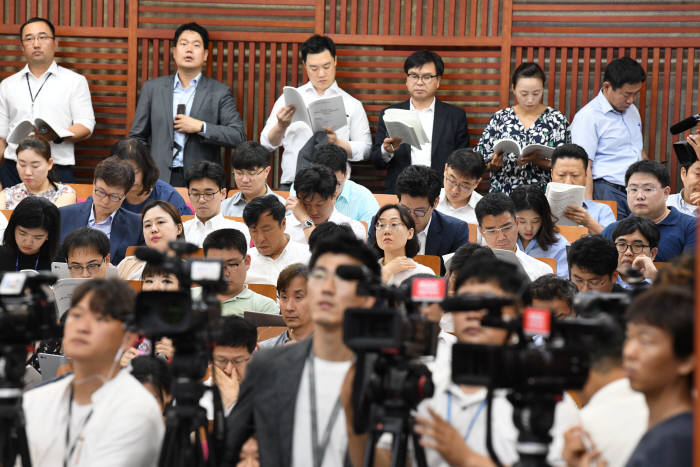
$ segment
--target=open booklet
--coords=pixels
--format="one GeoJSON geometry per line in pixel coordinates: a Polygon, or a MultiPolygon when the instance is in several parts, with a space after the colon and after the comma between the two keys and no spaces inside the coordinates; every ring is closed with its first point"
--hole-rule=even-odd
{"type": "Polygon", "coordinates": [[[422,144],[428,143],[429,141],[418,116],[418,114],[415,110],[399,109],[387,109],[384,113],[383,118],[389,138],[400,138],[402,143],[406,143],[420,150],[422,144]]]}
{"type": "Polygon", "coordinates": [[[69,310],[72,296],[76,287],[82,283],[91,279],[85,278],[68,278],[66,279],[60,279],[54,284],[53,289],[58,316],[60,318],[65,312],[69,310]]]}
{"type": "Polygon", "coordinates": [[[510,138],[505,138],[496,141],[491,152],[496,153],[503,152],[503,154],[512,153],[520,157],[526,157],[533,153],[537,153],[537,157],[544,160],[549,160],[555,148],[539,144],[532,144],[521,147],[518,142],[510,138]]]}
{"type": "Polygon", "coordinates": [[[584,186],[566,184],[551,182],[546,186],[546,197],[549,203],[553,215],[558,218],[557,224],[560,225],[574,226],[578,224],[563,215],[564,210],[569,206],[583,207],[585,190],[584,186]]]}
{"type": "Polygon", "coordinates": [[[302,96],[296,88],[288,86],[284,86],[283,91],[286,106],[292,105],[296,108],[292,118],[292,122],[300,121],[305,123],[311,128],[313,132],[322,131],[324,127],[328,127],[334,130],[337,130],[347,125],[347,116],[342,96],[335,96],[319,99],[306,105],[302,96]]]}
{"type": "Polygon", "coordinates": [[[8,143],[18,144],[33,132],[42,136],[51,142],[58,143],[62,142],[63,138],[74,136],[74,134],[68,130],[59,128],[55,125],[51,125],[41,118],[36,118],[33,122],[26,120],[20,122],[13,130],[7,138],[8,143]]]}

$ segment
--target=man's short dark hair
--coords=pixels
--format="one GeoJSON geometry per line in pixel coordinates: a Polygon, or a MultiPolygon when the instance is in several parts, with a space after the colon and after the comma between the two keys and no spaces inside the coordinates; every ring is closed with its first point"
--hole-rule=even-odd
{"type": "Polygon", "coordinates": [[[204,50],[207,50],[209,42],[209,35],[207,29],[200,25],[194,22],[190,22],[182,25],[177,28],[174,35],[173,44],[174,48],[176,46],[180,36],[184,31],[192,31],[198,33],[202,39],[202,43],[204,50]]]}
{"type": "Polygon", "coordinates": [[[532,282],[530,287],[532,298],[545,301],[553,300],[557,299],[565,301],[570,308],[572,309],[574,297],[578,291],[577,286],[569,280],[560,277],[554,274],[547,274],[538,278],[532,282]]]}
{"type": "Polygon", "coordinates": [[[234,228],[217,229],[206,236],[203,242],[203,248],[204,256],[206,257],[210,249],[224,249],[222,250],[234,249],[238,251],[244,258],[247,253],[247,242],[243,233],[234,228]]]}
{"type": "Polygon", "coordinates": [[[239,316],[233,315],[231,316],[222,317],[216,327],[217,330],[214,333],[214,338],[215,346],[238,347],[245,347],[251,355],[255,349],[257,342],[257,329],[254,324],[239,316]]]}
{"type": "Polygon", "coordinates": [[[135,292],[125,281],[115,278],[107,279],[93,279],[83,282],[75,289],[71,298],[71,307],[76,306],[88,293],[92,292],[89,305],[91,311],[97,314],[106,315],[123,322],[128,322],[133,313],[135,301],[135,292]]]}
{"type": "Polygon", "coordinates": [[[660,183],[663,188],[670,186],[670,176],[668,171],[664,165],[658,162],[650,160],[641,160],[629,166],[625,174],[625,185],[627,185],[631,176],[636,173],[645,173],[653,175],[660,183]]]}
{"type": "Polygon", "coordinates": [[[316,226],[309,236],[308,241],[309,251],[313,252],[317,243],[323,239],[340,234],[354,235],[351,227],[347,224],[339,224],[329,221],[328,221],[316,226]]]}
{"type": "Polygon", "coordinates": [[[306,63],[306,59],[309,54],[317,54],[321,53],[325,50],[329,51],[330,55],[334,58],[336,57],[336,46],[331,37],[315,34],[304,42],[301,47],[301,54],[302,62],[306,63]]]}
{"type": "Polygon", "coordinates": [[[212,180],[222,190],[225,186],[226,174],[221,164],[209,161],[202,161],[187,169],[185,174],[186,185],[188,189],[192,180],[208,179],[212,180]]]}
{"type": "Polygon", "coordinates": [[[344,149],[336,145],[326,144],[315,148],[311,157],[311,161],[316,164],[325,166],[329,168],[334,172],[338,172],[346,173],[347,167],[347,154],[344,149]]]}
{"type": "Polygon", "coordinates": [[[650,248],[654,248],[658,247],[660,236],[659,228],[654,222],[646,218],[632,215],[618,222],[615,227],[612,233],[613,243],[619,236],[631,234],[637,231],[646,239],[649,244],[650,248]]]}
{"type": "Polygon", "coordinates": [[[252,170],[260,168],[265,168],[270,166],[270,152],[258,142],[252,141],[246,141],[239,144],[234,151],[234,156],[232,159],[232,168],[236,170],[252,170]]]}
{"type": "Polygon", "coordinates": [[[600,235],[581,237],[570,245],[568,253],[568,264],[570,269],[576,266],[585,271],[593,274],[611,276],[616,271],[618,263],[618,253],[612,241],[600,235]]]}
{"type": "Polygon", "coordinates": [[[614,90],[621,88],[626,84],[632,84],[643,83],[646,79],[646,73],[642,66],[636,61],[628,57],[621,57],[610,62],[605,68],[603,80],[609,82],[614,90]]]}
{"type": "Polygon", "coordinates": [[[486,165],[481,154],[470,148],[460,148],[453,151],[448,157],[447,162],[447,166],[456,171],[462,176],[478,179],[482,177],[486,170],[486,165]]]}
{"type": "Polygon", "coordinates": [[[311,257],[309,261],[309,268],[313,269],[319,258],[325,254],[343,254],[354,258],[369,269],[378,279],[381,274],[381,269],[375,254],[371,248],[357,238],[353,233],[341,232],[335,235],[331,235],[320,239],[313,249],[311,257]]]}
{"type": "Polygon", "coordinates": [[[102,257],[106,257],[110,252],[110,240],[104,233],[98,230],[87,227],[82,227],[69,233],[65,238],[62,245],[62,255],[67,263],[72,251],[81,248],[92,249],[102,257]]]}
{"type": "Polygon", "coordinates": [[[413,68],[419,68],[428,63],[433,63],[435,66],[437,76],[440,77],[444,74],[444,63],[441,57],[437,53],[427,50],[419,50],[414,52],[408,57],[406,59],[404,63],[404,70],[407,75],[408,71],[413,68]]]}
{"type": "Polygon", "coordinates": [[[278,275],[276,287],[278,296],[283,291],[285,291],[296,277],[302,277],[306,281],[308,281],[309,273],[309,269],[307,265],[300,263],[295,263],[284,268],[278,275]]]}
{"type": "Polygon", "coordinates": [[[449,261],[448,270],[453,273],[460,269],[469,261],[478,258],[484,257],[495,258],[495,255],[490,248],[474,243],[468,243],[459,247],[449,261]]]}
{"type": "Polygon", "coordinates": [[[480,200],[478,202],[475,208],[475,216],[476,214],[478,224],[481,225],[484,217],[488,215],[495,216],[505,213],[510,213],[516,219],[516,214],[515,205],[509,196],[504,193],[498,192],[493,192],[486,195],[480,200]]]}
{"type": "Polygon", "coordinates": [[[299,171],[296,175],[294,181],[294,186],[298,198],[303,200],[312,197],[315,193],[325,200],[331,198],[335,195],[337,184],[337,179],[333,171],[327,167],[319,165],[313,165],[299,171]]]}
{"type": "Polygon", "coordinates": [[[285,207],[275,195],[270,194],[265,196],[257,197],[247,203],[243,211],[243,219],[246,225],[250,228],[254,227],[258,223],[260,216],[267,212],[280,224],[284,218],[286,213],[285,207]]]}
{"type": "Polygon", "coordinates": [[[48,25],[51,31],[51,35],[55,37],[55,28],[51,21],[45,18],[37,17],[32,17],[23,23],[20,27],[19,35],[21,40],[23,34],[24,28],[28,25],[32,23],[39,22],[43,22],[48,25]]]}
{"type": "Polygon", "coordinates": [[[94,174],[93,184],[98,180],[102,180],[108,186],[122,188],[125,194],[130,190],[134,183],[135,176],[135,172],[131,164],[115,156],[111,156],[98,163],[95,169],[94,174]]]}
{"type": "Polygon", "coordinates": [[[402,194],[414,197],[420,197],[427,198],[429,205],[433,206],[439,197],[442,183],[437,172],[431,168],[423,165],[410,165],[401,171],[397,177],[396,186],[396,193],[400,202],[402,194]]]}
{"type": "Polygon", "coordinates": [[[515,265],[495,258],[484,257],[480,257],[466,263],[463,267],[458,270],[454,286],[455,293],[465,283],[471,279],[479,283],[484,283],[495,282],[506,293],[521,298],[523,306],[531,304],[530,283],[530,279],[515,265]]]}
{"type": "Polygon", "coordinates": [[[142,188],[139,194],[144,195],[151,192],[159,178],[159,170],[152,157],[146,144],[137,138],[127,138],[118,141],[111,147],[110,154],[126,161],[132,161],[142,173],[142,188]]]}
{"type": "Polygon", "coordinates": [[[568,143],[557,147],[553,152],[551,158],[551,167],[554,168],[557,160],[566,158],[577,159],[581,161],[585,170],[588,168],[589,160],[588,156],[584,148],[576,144],[568,143]]]}

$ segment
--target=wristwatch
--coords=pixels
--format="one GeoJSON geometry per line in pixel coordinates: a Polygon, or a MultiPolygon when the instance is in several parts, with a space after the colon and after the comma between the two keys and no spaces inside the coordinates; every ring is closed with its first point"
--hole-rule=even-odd
{"type": "Polygon", "coordinates": [[[308,219],[302,224],[304,229],[308,228],[313,227],[315,226],[314,222],[310,219],[308,219]]]}

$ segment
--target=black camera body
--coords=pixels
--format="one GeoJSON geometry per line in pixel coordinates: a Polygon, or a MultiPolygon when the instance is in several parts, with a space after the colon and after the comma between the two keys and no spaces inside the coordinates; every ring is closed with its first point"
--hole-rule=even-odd
{"type": "Polygon", "coordinates": [[[60,334],[55,303],[49,287],[57,281],[56,276],[43,274],[31,275],[20,272],[6,272],[0,282],[0,343],[11,345],[28,345],[36,341],[56,337],[60,334]]]}

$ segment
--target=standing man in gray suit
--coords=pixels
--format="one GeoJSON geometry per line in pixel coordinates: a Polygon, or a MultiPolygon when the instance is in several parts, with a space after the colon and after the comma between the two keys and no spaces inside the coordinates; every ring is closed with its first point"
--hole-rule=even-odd
{"type": "Polygon", "coordinates": [[[151,153],[160,171],[160,178],[174,186],[184,186],[184,170],[204,160],[220,163],[220,146],[233,147],[246,139],[242,120],[236,109],[230,88],[224,84],[203,75],[202,70],[207,58],[209,38],[207,30],[196,23],[187,23],[179,27],[175,32],[172,51],[177,70],[175,74],[149,80],[143,85],[129,136],[140,139],[146,143],[151,139],[151,153]]]}

